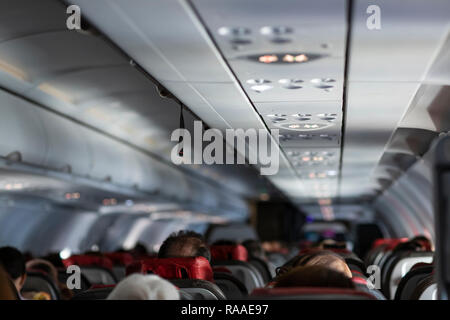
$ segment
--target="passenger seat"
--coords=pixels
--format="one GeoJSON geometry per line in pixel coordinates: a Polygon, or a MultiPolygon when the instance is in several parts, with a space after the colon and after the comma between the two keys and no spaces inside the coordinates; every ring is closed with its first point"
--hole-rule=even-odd
{"type": "Polygon", "coordinates": [[[263,287],[265,284],[264,280],[257,268],[248,262],[248,256],[246,248],[241,245],[214,245],[210,247],[212,259],[212,264],[214,267],[218,266],[225,267],[230,270],[232,274],[246,286],[248,292],[252,292],[256,288],[263,287]]]}

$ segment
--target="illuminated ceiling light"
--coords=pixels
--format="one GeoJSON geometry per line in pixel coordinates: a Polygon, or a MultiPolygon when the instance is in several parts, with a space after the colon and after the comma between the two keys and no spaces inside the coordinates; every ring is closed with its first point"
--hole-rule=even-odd
{"type": "Polygon", "coordinates": [[[13,185],[11,184],[6,184],[5,186],[5,190],[12,190],[13,189],[13,185]]]}
{"type": "Polygon", "coordinates": [[[295,62],[304,62],[308,61],[308,57],[304,54],[302,54],[295,56],[294,59],[295,62]]]}
{"type": "Polygon", "coordinates": [[[302,157],[302,161],[307,162],[311,161],[311,158],[309,157],[302,157]]]}
{"type": "Polygon", "coordinates": [[[298,129],[302,127],[298,124],[291,124],[287,126],[289,127],[287,128],[294,129],[298,129]]]}
{"type": "Polygon", "coordinates": [[[69,258],[71,255],[71,250],[68,248],[64,248],[66,249],[61,250],[59,254],[60,258],[64,260],[65,259],[69,258]]]}
{"type": "Polygon", "coordinates": [[[258,61],[264,63],[271,63],[276,62],[278,61],[278,57],[275,55],[263,55],[258,58],[258,61]]]}
{"type": "Polygon", "coordinates": [[[337,171],[333,170],[329,170],[331,171],[327,171],[327,175],[330,176],[336,176],[337,175],[337,171]]]}
{"type": "Polygon", "coordinates": [[[114,198],[107,198],[103,200],[102,203],[105,206],[112,206],[117,204],[117,200],[114,198]]]}
{"type": "Polygon", "coordinates": [[[319,128],[319,125],[317,124],[306,124],[305,123],[304,128],[309,129],[314,129],[319,128]]]}
{"type": "Polygon", "coordinates": [[[282,53],[278,52],[267,52],[263,53],[247,55],[243,55],[237,58],[246,59],[260,63],[271,64],[299,64],[308,62],[323,57],[318,54],[307,53],[303,52],[290,53],[286,52],[282,53]]]}
{"type": "Polygon", "coordinates": [[[295,57],[293,55],[287,54],[283,56],[282,60],[285,62],[286,62],[290,63],[295,61],[295,57]]]}

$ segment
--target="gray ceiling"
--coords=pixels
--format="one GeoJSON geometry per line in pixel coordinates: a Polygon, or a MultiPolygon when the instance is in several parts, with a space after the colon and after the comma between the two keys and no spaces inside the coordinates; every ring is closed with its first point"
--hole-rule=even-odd
{"type": "MultiPolygon", "coordinates": [[[[368,7],[373,2],[362,0],[281,0],[153,0],[75,0],[87,20],[212,128],[223,130],[230,128],[280,129],[280,169],[278,174],[266,177],[280,190],[297,203],[309,203],[328,198],[343,201],[372,199],[402,174],[423,154],[436,133],[449,130],[450,42],[450,2],[446,0],[422,1],[381,0],[376,2],[381,9],[381,30],[369,30],[366,25],[368,7]]],[[[4,87],[35,101],[158,155],[168,161],[170,153],[169,133],[178,126],[178,106],[172,100],[162,100],[145,77],[128,64],[127,57],[101,37],[65,30],[65,14],[60,3],[46,0],[46,10],[27,2],[25,13],[17,1],[6,1],[12,9],[0,21],[0,79],[4,87]],[[35,10],[43,13],[38,18],[31,15],[35,10]]],[[[254,197],[268,188],[251,168],[237,169],[233,166],[186,167],[245,194],[254,197]]]]}

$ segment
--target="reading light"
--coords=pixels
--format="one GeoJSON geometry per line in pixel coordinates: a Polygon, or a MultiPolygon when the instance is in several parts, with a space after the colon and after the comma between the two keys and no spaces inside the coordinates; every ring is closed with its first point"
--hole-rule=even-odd
{"type": "Polygon", "coordinates": [[[271,63],[276,62],[278,61],[278,57],[275,55],[263,55],[258,58],[259,62],[266,63],[271,63]]]}
{"type": "Polygon", "coordinates": [[[248,59],[257,62],[261,63],[270,64],[294,64],[305,63],[317,59],[321,57],[321,55],[302,52],[288,52],[284,53],[270,52],[255,54],[242,56],[239,58],[248,59]]]}

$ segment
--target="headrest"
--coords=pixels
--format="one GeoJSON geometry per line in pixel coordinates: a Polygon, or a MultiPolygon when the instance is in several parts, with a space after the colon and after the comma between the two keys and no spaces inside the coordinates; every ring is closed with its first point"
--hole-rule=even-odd
{"type": "Polygon", "coordinates": [[[214,245],[210,247],[210,249],[212,260],[218,261],[231,260],[247,261],[248,257],[247,249],[243,246],[238,244],[239,245],[214,245]]]}
{"type": "Polygon", "coordinates": [[[393,249],[397,244],[408,241],[408,238],[381,238],[377,239],[373,242],[372,249],[382,245],[386,245],[386,249],[389,250],[393,249]]]}
{"type": "Polygon", "coordinates": [[[114,265],[119,265],[126,266],[132,263],[134,260],[133,256],[129,253],[125,252],[111,252],[109,253],[104,253],[104,256],[108,258],[112,261],[114,265]]]}
{"type": "Polygon", "coordinates": [[[111,270],[113,266],[113,262],[108,258],[103,256],[91,255],[74,255],[62,261],[66,268],[67,267],[71,265],[86,266],[96,266],[105,268],[111,270]]]}
{"type": "Polygon", "coordinates": [[[336,299],[339,299],[340,296],[353,296],[356,298],[360,297],[361,298],[371,299],[371,300],[375,299],[372,295],[355,289],[343,288],[321,287],[288,287],[284,288],[256,288],[251,294],[252,297],[272,297],[295,296],[312,296],[310,295],[319,296],[332,296],[336,299]]]}
{"type": "Polygon", "coordinates": [[[139,273],[143,274],[152,273],[166,279],[199,279],[213,282],[213,272],[208,260],[203,257],[196,257],[194,258],[153,258],[137,261],[127,266],[126,270],[126,274],[139,273]]]}

